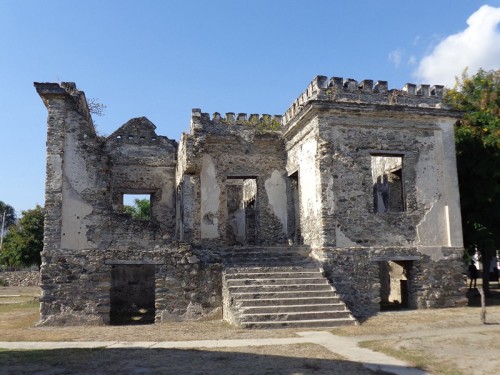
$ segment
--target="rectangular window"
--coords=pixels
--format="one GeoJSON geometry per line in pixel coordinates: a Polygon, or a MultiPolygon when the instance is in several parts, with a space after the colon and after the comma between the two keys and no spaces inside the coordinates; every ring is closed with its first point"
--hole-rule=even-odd
{"type": "Polygon", "coordinates": [[[373,185],[373,209],[375,213],[404,212],[404,197],[403,174],[403,157],[400,155],[377,155],[371,154],[372,181],[373,185]]]}
{"type": "Polygon", "coordinates": [[[123,198],[122,202],[123,212],[131,216],[136,219],[143,220],[151,220],[151,194],[123,194],[123,198]]]}

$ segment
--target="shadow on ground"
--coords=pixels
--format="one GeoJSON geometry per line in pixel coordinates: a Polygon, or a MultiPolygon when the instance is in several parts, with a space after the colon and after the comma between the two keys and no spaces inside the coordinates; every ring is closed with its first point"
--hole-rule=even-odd
{"type": "MultiPolygon", "coordinates": [[[[491,282],[490,285],[490,294],[486,298],[486,306],[500,306],[500,288],[497,282],[491,282]]],[[[468,306],[475,307],[481,307],[481,299],[480,294],[477,288],[468,289],[468,290],[466,295],[468,299],[468,306]]]]}
{"type": "MultiPolygon", "coordinates": [[[[318,375],[327,374],[386,374],[368,370],[358,363],[335,358],[333,354],[325,353],[331,359],[321,358],[303,358],[286,355],[277,355],[258,353],[263,352],[273,353],[273,347],[255,347],[244,349],[253,353],[246,352],[215,350],[141,349],[66,349],[21,351],[17,350],[5,351],[0,351],[1,374],[41,374],[45,375],[68,374],[187,374],[212,374],[225,375],[229,374],[248,375],[252,374],[259,375],[267,374],[271,375],[312,374],[318,375]]],[[[289,350],[298,349],[296,345],[289,345],[289,350]]]]}

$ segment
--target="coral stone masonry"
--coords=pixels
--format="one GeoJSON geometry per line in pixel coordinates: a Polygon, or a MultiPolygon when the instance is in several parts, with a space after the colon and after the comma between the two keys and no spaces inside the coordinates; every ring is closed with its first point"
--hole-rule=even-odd
{"type": "Polygon", "coordinates": [[[255,328],[280,327],[325,327],[356,322],[387,308],[433,308],[465,304],[461,255],[463,250],[453,131],[453,126],[460,113],[448,109],[442,102],[443,86],[406,84],[402,90],[389,90],[386,81],[356,80],[317,76],[283,116],[234,113],[208,115],[199,109],[192,110],[190,132],[181,134],[180,142],[156,134],[156,127],[145,117],[131,119],[108,137],[97,136],[84,94],[72,83],[34,83],[48,111],[44,252],[41,270],[41,325],[155,323],[223,317],[234,324],[255,328]],[[149,195],[151,210],[150,218],[137,219],[124,212],[123,196],[131,194],[149,195]]]}

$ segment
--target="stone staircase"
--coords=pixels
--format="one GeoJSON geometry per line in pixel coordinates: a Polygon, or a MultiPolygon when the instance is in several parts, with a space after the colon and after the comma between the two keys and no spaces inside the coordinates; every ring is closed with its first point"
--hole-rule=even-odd
{"type": "Polygon", "coordinates": [[[356,321],[323,274],[322,270],[309,255],[309,251],[305,247],[291,246],[274,247],[237,247],[224,249],[222,253],[224,264],[223,281],[224,319],[243,328],[328,328],[356,324],[356,321]]]}

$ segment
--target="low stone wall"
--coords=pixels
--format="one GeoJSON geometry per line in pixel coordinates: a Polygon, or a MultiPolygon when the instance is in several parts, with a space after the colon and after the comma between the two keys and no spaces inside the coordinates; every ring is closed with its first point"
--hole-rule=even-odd
{"type": "Polygon", "coordinates": [[[6,271],[4,272],[0,272],[0,284],[8,284],[5,286],[39,286],[41,281],[40,272],[36,271],[6,271]]]}

